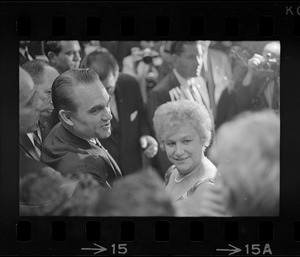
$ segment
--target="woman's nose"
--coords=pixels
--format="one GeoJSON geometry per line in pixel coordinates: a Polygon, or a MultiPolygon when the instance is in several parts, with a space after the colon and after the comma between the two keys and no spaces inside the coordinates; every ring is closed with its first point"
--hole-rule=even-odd
{"type": "Polygon", "coordinates": [[[175,154],[176,156],[180,156],[183,155],[184,151],[182,145],[180,144],[176,144],[175,150],[175,154]]]}

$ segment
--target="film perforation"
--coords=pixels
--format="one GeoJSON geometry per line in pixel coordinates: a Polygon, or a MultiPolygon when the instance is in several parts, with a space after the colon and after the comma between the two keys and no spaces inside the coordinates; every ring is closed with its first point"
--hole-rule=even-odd
{"type": "Polygon", "coordinates": [[[274,32],[274,21],[273,17],[269,16],[263,16],[259,18],[259,35],[265,37],[269,37],[273,36],[274,32]]]}
{"type": "Polygon", "coordinates": [[[204,223],[201,221],[191,221],[189,224],[189,239],[190,241],[199,242],[204,241],[205,229],[204,223]]]}
{"type": "Polygon", "coordinates": [[[203,16],[195,16],[190,18],[190,35],[195,37],[202,36],[204,34],[205,30],[205,20],[203,16]]]}
{"type": "Polygon", "coordinates": [[[92,37],[99,36],[101,33],[101,18],[98,16],[94,16],[90,17],[87,17],[86,22],[86,34],[88,37],[92,37]]]}
{"type": "Polygon", "coordinates": [[[300,242],[300,221],[295,221],[293,227],[293,231],[292,229],[293,233],[293,240],[296,241],[300,242]]]}
{"type": "Polygon", "coordinates": [[[122,36],[134,36],[135,34],[136,28],[136,24],[135,17],[131,16],[124,16],[126,17],[122,17],[121,22],[121,32],[122,36]]]}
{"type": "Polygon", "coordinates": [[[29,221],[19,221],[16,226],[16,235],[17,241],[19,241],[26,242],[31,241],[32,237],[32,229],[31,222],[29,221]]]}
{"type": "Polygon", "coordinates": [[[169,221],[163,220],[155,222],[155,241],[164,242],[169,241],[170,237],[169,230],[170,232],[170,225],[169,221]]]}
{"type": "Polygon", "coordinates": [[[272,241],[273,239],[273,222],[271,221],[261,221],[259,224],[259,240],[262,241],[272,241]]]}
{"type": "Polygon", "coordinates": [[[67,228],[65,221],[54,221],[52,222],[51,231],[52,241],[64,241],[66,240],[67,228]]]}
{"type": "Polygon", "coordinates": [[[29,37],[31,35],[32,31],[31,26],[32,26],[31,22],[31,18],[27,16],[21,16],[17,18],[17,32],[19,36],[24,37],[29,37]]]}
{"type": "Polygon", "coordinates": [[[55,36],[60,37],[65,36],[67,32],[66,17],[64,16],[54,16],[52,19],[51,28],[52,26],[52,36],[55,36]]]}
{"type": "Polygon", "coordinates": [[[126,221],[126,220],[121,222],[121,240],[124,241],[134,241],[135,239],[135,235],[136,229],[135,222],[133,221],[126,221]]]}
{"type": "Polygon", "coordinates": [[[91,241],[99,241],[101,238],[101,223],[97,221],[88,221],[87,223],[86,221],[85,230],[86,240],[91,241]]]}
{"type": "Polygon", "coordinates": [[[227,241],[237,241],[239,238],[239,223],[236,221],[226,221],[224,224],[224,239],[227,241]]]}
{"type": "Polygon", "coordinates": [[[160,37],[164,37],[169,35],[170,31],[170,20],[168,16],[157,16],[155,20],[155,30],[156,36],[160,37]]]}
{"type": "Polygon", "coordinates": [[[238,36],[239,32],[239,19],[236,17],[226,17],[225,20],[225,35],[228,36],[234,37],[238,36]]]}

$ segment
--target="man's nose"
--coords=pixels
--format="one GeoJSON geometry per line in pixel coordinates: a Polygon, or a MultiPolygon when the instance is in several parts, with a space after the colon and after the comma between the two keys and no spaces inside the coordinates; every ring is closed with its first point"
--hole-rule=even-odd
{"type": "Polygon", "coordinates": [[[112,119],[112,115],[111,112],[110,107],[105,107],[104,114],[102,117],[102,119],[107,120],[111,120],[112,119]]]}
{"type": "Polygon", "coordinates": [[[74,55],[74,61],[80,61],[81,59],[79,52],[76,52],[74,55]]]}

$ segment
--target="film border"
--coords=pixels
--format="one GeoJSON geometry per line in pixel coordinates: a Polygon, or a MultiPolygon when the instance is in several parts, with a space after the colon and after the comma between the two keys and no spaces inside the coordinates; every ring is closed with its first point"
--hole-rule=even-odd
{"type": "MultiPolygon", "coordinates": [[[[300,65],[299,34],[300,3],[294,2],[241,2],[211,2],[174,2],[171,9],[168,2],[121,3],[108,1],[103,3],[89,2],[88,4],[67,2],[51,4],[47,3],[1,3],[0,41],[3,52],[1,63],[1,74],[8,74],[1,77],[1,153],[0,202],[1,206],[0,241],[0,254],[26,254],[35,253],[44,254],[81,255],[88,254],[79,248],[97,248],[93,243],[106,247],[116,244],[115,254],[123,255],[124,245],[120,248],[120,244],[128,244],[128,254],[136,255],[141,254],[157,255],[162,254],[187,254],[192,255],[223,254],[228,255],[230,251],[216,251],[216,249],[230,249],[230,245],[244,249],[239,254],[247,254],[245,245],[249,245],[248,254],[256,254],[257,248],[252,249],[253,245],[264,244],[260,251],[261,255],[266,244],[270,243],[273,254],[299,255],[299,220],[300,220],[298,183],[299,179],[297,160],[299,122],[295,122],[299,108],[299,87],[296,83],[300,78],[296,68],[300,65]],[[55,217],[18,217],[18,174],[10,171],[18,170],[18,162],[10,157],[18,155],[18,102],[17,95],[18,73],[16,68],[18,64],[17,51],[18,41],[23,39],[42,40],[50,37],[62,39],[91,39],[98,37],[104,40],[128,40],[151,39],[161,40],[183,39],[192,40],[196,38],[218,40],[280,40],[282,48],[281,71],[282,84],[290,89],[283,88],[281,92],[282,107],[281,148],[281,185],[280,217],[276,218],[172,218],[77,218],[55,217]],[[100,241],[87,241],[84,234],[86,221],[98,221],[101,225],[100,241]],[[131,243],[120,240],[120,229],[122,221],[135,221],[135,240],[131,243]],[[62,241],[52,241],[50,234],[52,221],[66,221],[66,239],[62,241]],[[198,221],[202,222],[204,229],[203,241],[193,243],[188,239],[189,223],[198,221]],[[31,221],[31,241],[17,241],[16,228],[17,221],[31,221]],[[155,241],[155,225],[157,221],[167,221],[169,229],[169,241],[155,241]],[[227,221],[239,222],[239,239],[226,241],[223,232],[227,221]],[[258,237],[259,221],[273,223],[273,240],[263,241],[258,237]],[[87,36],[86,22],[92,17],[100,20],[100,26],[98,35],[87,36]],[[193,31],[193,20],[203,22],[202,29],[193,31]],[[59,28],[56,36],[52,34],[52,18],[59,28]],[[237,31],[226,28],[224,24],[235,25],[238,19],[237,31]],[[163,23],[163,29],[157,29],[156,21],[163,23]],[[65,33],[59,26],[65,22],[65,33]],[[20,27],[24,21],[28,26],[20,27]],[[5,148],[10,143],[10,149],[5,148]]],[[[112,254],[112,247],[109,251],[98,254],[112,254]]]]}

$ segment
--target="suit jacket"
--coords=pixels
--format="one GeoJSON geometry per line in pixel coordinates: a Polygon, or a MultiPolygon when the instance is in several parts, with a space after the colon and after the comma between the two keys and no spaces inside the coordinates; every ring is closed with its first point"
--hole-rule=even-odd
{"type": "MultiPolygon", "coordinates": [[[[147,103],[151,121],[152,127],[153,129],[153,119],[155,110],[161,105],[171,100],[169,93],[169,92],[172,88],[179,87],[180,85],[173,71],[172,71],[164,78],[150,91],[148,101],[147,103]]],[[[161,177],[164,178],[165,173],[172,164],[168,159],[166,153],[159,148],[157,154],[155,158],[159,171],[161,177]]]]}
{"type": "Polygon", "coordinates": [[[19,138],[20,145],[20,149],[22,149],[23,153],[28,157],[34,160],[39,161],[40,161],[40,159],[37,153],[33,144],[27,135],[28,134],[21,134],[19,138]]]}
{"type": "MultiPolygon", "coordinates": [[[[21,66],[28,61],[30,60],[27,58],[19,52],[19,66],[21,66]]],[[[35,56],[29,52],[30,56],[34,59],[35,59],[35,56]]]]}
{"type": "Polygon", "coordinates": [[[55,169],[60,171],[63,175],[72,175],[76,177],[76,174],[84,172],[91,174],[102,186],[109,187],[117,179],[123,177],[118,166],[113,159],[105,149],[76,136],[68,130],[59,122],[51,131],[48,135],[43,144],[42,161],[55,169]]]}
{"type": "Polygon", "coordinates": [[[53,111],[44,116],[40,117],[39,123],[40,127],[41,134],[42,140],[43,142],[47,136],[55,125],[60,122],[59,119],[56,114],[55,111],[53,111]]]}
{"type": "Polygon", "coordinates": [[[172,88],[179,87],[180,85],[173,71],[172,71],[155,86],[149,93],[148,101],[147,102],[149,113],[150,118],[152,124],[152,118],[153,120],[155,110],[161,105],[171,100],[169,93],[169,92],[172,88]]]}
{"type": "MultiPolygon", "coordinates": [[[[40,130],[41,134],[41,141],[43,142],[48,134],[51,130],[59,121],[59,120],[54,112],[50,112],[48,116],[44,116],[40,118],[39,123],[40,130]]],[[[40,161],[40,159],[35,149],[35,147],[27,135],[28,134],[21,134],[19,138],[20,144],[20,146],[26,154],[26,156],[28,156],[33,159],[40,161]]]]}
{"type": "Polygon", "coordinates": [[[111,121],[112,129],[112,133],[110,137],[106,139],[101,139],[100,141],[103,145],[113,157],[121,168],[123,175],[130,174],[142,168],[141,148],[139,140],[142,135],[150,135],[150,125],[145,104],[143,102],[141,94],[137,80],[133,77],[127,74],[120,74],[116,84],[115,94],[117,107],[118,111],[119,121],[114,118],[111,121]]]}

